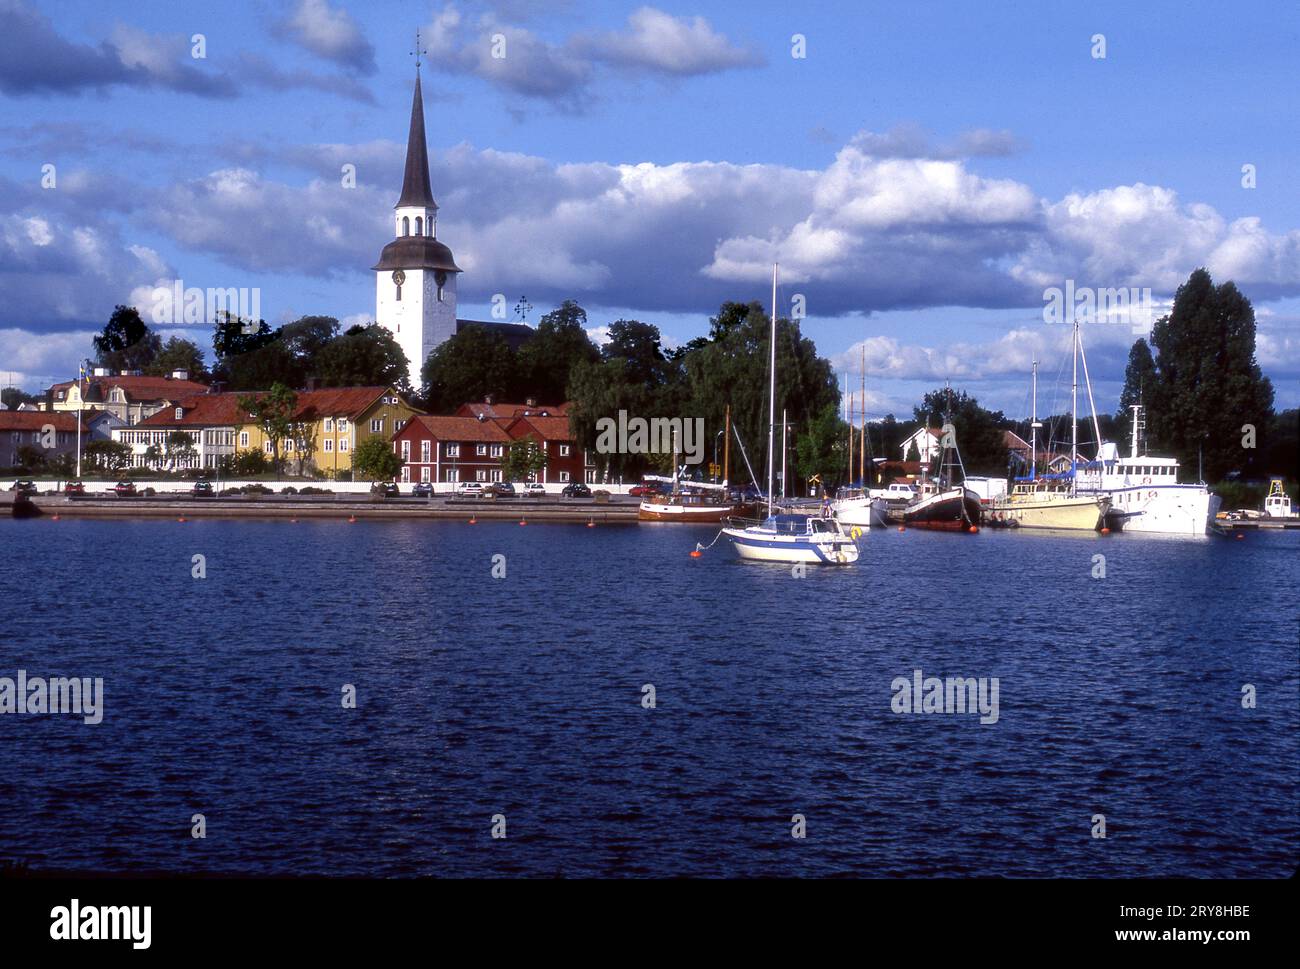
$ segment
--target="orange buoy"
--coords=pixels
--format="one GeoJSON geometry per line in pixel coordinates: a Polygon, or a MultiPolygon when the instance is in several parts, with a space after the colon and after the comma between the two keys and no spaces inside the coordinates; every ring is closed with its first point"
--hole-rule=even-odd
{"type": "Polygon", "coordinates": [[[900,525],[898,528],[899,533],[900,532],[904,532],[905,530],[905,526],[900,525]]]}
{"type": "Polygon", "coordinates": [[[182,517],[181,517],[176,520],[180,523],[184,523],[186,522],[186,518],[182,517]]]}
{"type": "Polygon", "coordinates": [[[1239,540],[1244,539],[1244,533],[1240,532],[1237,532],[1236,537],[1239,540]]]}
{"type": "Polygon", "coordinates": [[[348,522],[351,523],[355,523],[357,520],[355,516],[349,516],[348,522]]]}
{"type": "Polygon", "coordinates": [[[972,534],[976,534],[979,530],[977,526],[971,525],[968,531],[972,534]]]}
{"type": "Polygon", "coordinates": [[[694,558],[698,558],[702,556],[702,552],[698,549],[696,549],[690,552],[690,557],[694,558]]]}
{"type": "Polygon", "coordinates": [[[473,515],[467,524],[473,525],[476,524],[476,519],[473,515]]]}
{"type": "Polygon", "coordinates": [[[56,513],[52,516],[52,521],[56,521],[60,520],[60,516],[56,513]]]}
{"type": "Polygon", "coordinates": [[[292,518],[290,521],[290,523],[297,523],[298,520],[296,518],[292,518]]]}
{"type": "Polygon", "coordinates": [[[1101,534],[1106,535],[1110,534],[1110,529],[1107,527],[1103,527],[1099,530],[1101,534]]]}
{"type": "Polygon", "coordinates": [[[594,519],[589,519],[589,520],[586,527],[590,528],[594,528],[595,526],[594,519]]]}
{"type": "Polygon", "coordinates": [[[520,522],[519,523],[520,526],[526,526],[527,524],[526,519],[521,518],[520,522]]]}

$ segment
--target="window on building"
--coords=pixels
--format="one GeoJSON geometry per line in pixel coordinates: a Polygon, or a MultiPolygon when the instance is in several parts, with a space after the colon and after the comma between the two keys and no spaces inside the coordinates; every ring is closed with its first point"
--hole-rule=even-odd
{"type": "Polygon", "coordinates": [[[559,447],[559,453],[561,457],[565,457],[570,456],[572,449],[570,445],[565,444],[561,444],[559,447]]]}
{"type": "Polygon", "coordinates": [[[400,455],[405,462],[410,460],[410,440],[401,440],[401,446],[400,455]]]}
{"type": "Polygon", "coordinates": [[[240,432],[239,437],[239,446],[246,449],[249,445],[249,432],[240,432]]]}
{"type": "Polygon", "coordinates": [[[349,442],[347,438],[339,439],[339,452],[348,452],[349,448],[349,442]]]}
{"type": "Polygon", "coordinates": [[[589,484],[593,484],[597,482],[597,473],[595,469],[586,469],[586,482],[589,484]]]}
{"type": "Polygon", "coordinates": [[[562,482],[567,482],[570,480],[570,476],[569,472],[563,471],[559,475],[559,480],[562,482]]]}
{"type": "Polygon", "coordinates": [[[420,456],[421,462],[426,463],[430,462],[431,458],[431,442],[426,439],[421,441],[421,452],[420,456]]]}
{"type": "Polygon", "coordinates": [[[268,440],[269,441],[264,442],[264,450],[266,454],[273,454],[273,447],[272,442],[268,440]]]}
{"type": "Polygon", "coordinates": [[[445,456],[453,458],[458,458],[460,455],[460,445],[457,443],[450,443],[445,445],[445,456]]]}
{"type": "Polygon", "coordinates": [[[183,407],[176,407],[174,411],[175,419],[179,420],[183,419],[183,407]]]}
{"type": "Polygon", "coordinates": [[[403,217],[402,222],[402,235],[407,237],[410,233],[410,222],[409,217],[403,217]]]}
{"type": "Polygon", "coordinates": [[[384,418],[378,418],[370,420],[370,429],[371,433],[383,433],[384,418]]]}
{"type": "Polygon", "coordinates": [[[346,433],[348,430],[348,418],[339,417],[337,421],[337,430],[341,433],[346,433]]]}
{"type": "Polygon", "coordinates": [[[415,233],[418,237],[423,235],[423,222],[422,217],[417,216],[415,220],[415,233]]]}
{"type": "Polygon", "coordinates": [[[292,437],[284,440],[283,444],[284,444],[283,450],[287,453],[293,451],[295,443],[292,437]]]}
{"type": "Polygon", "coordinates": [[[420,469],[421,471],[421,481],[426,483],[430,481],[430,468],[427,466],[425,466],[420,469]]]}
{"type": "Polygon", "coordinates": [[[487,444],[476,444],[476,455],[481,456],[487,456],[487,444]]]}
{"type": "Polygon", "coordinates": [[[459,469],[455,468],[450,468],[445,471],[446,477],[445,481],[454,483],[459,481],[459,469]]]}
{"type": "Polygon", "coordinates": [[[404,466],[401,470],[401,482],[410,482],[410,467],[404,466]]]}
{"type": "Polygon", "coordinates": [[[498,482],[502,481],[502,473],[500,469],[495,469],[491,471],[491,480],[494,482],[498,482]]]}
{"type": "Polygon", "coordinates": [[[491,456],[497,458],[503,457],[504,449],[503,445],[493,445],[491,448],[491,456]]]}
{"type": "Polygon", "coordinates": [[[323,419],[323,430],[328,433],[333,433],[333,420],[330,416],[323,419]]]}
{"type": "Polygon", "coordinates": [[[488,480],[488,476],[487,471],[483,469],[476,470],[476,480],[483,482],[488,480]]]}
{"type": "Polygon", "coordinates": [[[333,439],[328,438],[324,440],[324,451],[328,453],[332,453],[334,449],[333,447],[334,443],[333,439]]]}

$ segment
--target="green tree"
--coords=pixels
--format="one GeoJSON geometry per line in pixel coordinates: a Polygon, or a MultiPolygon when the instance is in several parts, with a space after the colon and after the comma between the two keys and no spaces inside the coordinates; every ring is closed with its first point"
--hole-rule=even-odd
{"type": "Polygon", "coordinates": [[[386,328],[372,325],[351,327],[343,335],[324,344],[315,355],[313,367],[320,384],[327,387],[354,386],[392,386],[404,394],[410,394],[408,362],[399,344],[386,328]]]}
{"type": "Polygon", "coordinates": [[[166,376],[177,370],[187,371],[189,379],[202,382],[206,381],[209,377],[201,348],[193,341],[173,336],[162,344],[157,354],[145,369],[146,374],[157,376],[166,376]]]}
{"type": "Polygon", "coordinates": [[[101,333],[93,338],[93,342],[97,364],[115,371],[126,370],[147,369],[161,350],[161,339],[151,332],[135,308],[117,305],[101,333]]]}
{"type": "Polygon", "coordinates": [[[503,480],[511,482],[527,480],[530,475],[540,475],[547,465],[547,455],[533,436],[529,435],[508,445],[501,461],[501,467],[503,480]]]}
{"type": "Polygon", "coordinates": [[[272,445],[272,464],[278,476],[282,467],[280,444],[292,433],[293,420],[298,404],[297,393],[286,385],[275,383],[268,393],[257,395],[242,395],[237,398],[237,406],[244,412],[250,414],[266,438],[272,445]]]}
{"type": "Polygon", "coordinates": [[[571,370],[580,362],[594,362],[601,354],[586,332],[587,315],[584,309],[573,300],[565,300],[560,307],[541,318],[535,335],[518,352],[519,380],[526,395],[535,398],[541,403],[553,404],[564,402],[571,370]]]}
{"type": "Polygon", "coordinates": [[[482,400],[488,395],[504,401],[518,391],[517,366],[516,357],[503,337],[482,326],[467,326],[431,352],[422,369],[423,394],[428,409],[435,413],[450,413],[462,404],[482,400]]]}
{"type": "Polygon", "coordinates": [[[17,410],[19,406],[25,403],[35,403],[39,400],[37,396],[27,393],[16,387],[5,387],[0,392],[0,402],[5,409],[17,410]]]}
{"type": "Polygon", "coordinates": [[[145,450],[143,454],[143,458],[145,466],[156,470],[160,469],[165,453],[163,448],[157,444],[150,444],[145,450]]]}
{"type": "Polygon", "coordinates": [[[1185,468],[1196,467],[1203,456],[1206,480],[1217,480],[1230,470],[1253,471],[1272,417],[1273,388],[1255,361],[1256,325],[1252,304],[1230,280],[1216,287],[1204,268],[1195,270],[1176,293],[1171,313],[1154,324],[1151,341],[1155,350],[1157,374],[1149,396],[1148,432],[1155,447],[1173,452],[1185,468]],[[1256,448],[1248,449],[1242,446],[1244,425],[1256,428],[1256,448]]]}
{"type": "Polygon", "coordinates": [[[1009,464],[1009,453],[1004,443],[1003,430],[1011,424],[1000,411],[990,411],[980,406],[975,398],[965,391],[941,388],[924,395],[922,403],[914,409],[914,416],[921,425],[940,429],[948,420],[952,424],[956,443],[966,472],[973,475],[1006,476],[1009,464]]]}
{"type": "Polygon", "coordinates": [[[1119,402],[1119,408],[1115,416],[1117,428],[1118,441],[1121,445],[1131,436],[1132,420],[1131,406],[1146,403],[1146,394],[1149,389],[1154,387],[1156,379],[1156,364],[1145,339],[1139,339],[1131,347],[1125,373],[1125,379],[1119,402]]]}
{"type": "Polygon", "coordinates": [[[86,443],[83,448],[83,462],[85,466],[96,471],[114,473],[124,470],[130,466],[132,451],[130,446],[121,442],[109,440],[93,440],[86,443]]]}
{"type": "Polygon", "coordinates": [[[352,464],[355,473],[375,481],[383,481],[392,480],[396,478],[405,462],[393,450],[390,443],[380,436],[371,436],[362,441],[353,454],[352,464]]]}
{"type": "Polygon", "coordinates": [[[37,446],[28,444],[20,446],[17,450],[18,467],[27,472],[36,472],[45,468],[47,461],[45,450],[37,446]]]}
{"type": "Polygon", "coordinates": [[[304,316],[279,328],[277,336],[304,376],[316,376],[317,356],[333,341],[338,337],[339,325],[337,318],[326,316],[304,316]]]}
{"type": "Polygon", "coordinates": [[[189,433],[175,429],[167,435],[164,442],[164,456],[170,470],[174,470],[180,464],[184,464],[197,456],[197,452],[193,445],[193,441],[189,433]]]}

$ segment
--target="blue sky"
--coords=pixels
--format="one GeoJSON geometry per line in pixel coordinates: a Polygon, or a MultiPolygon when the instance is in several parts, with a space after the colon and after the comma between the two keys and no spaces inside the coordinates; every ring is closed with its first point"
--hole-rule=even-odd
{"type": "MultiPolygon", "coordinates": [[[[782,311],[798,293],[807,300],[806,332],[857,388],[860,350],[866,347],[869,412],[906,414],[920,393],[948,379],[1015,417],[1024,412],[1030,357],[1055,375],[1069,337],[1042,321],[1043,289],[1072,278],[1081,286],[1150,288],[1158,308],[1199,264],[1243,287],[1260,315],[1260,361],[1277,386],[1279,406],[1300,404],[1300,209],[1294,64],[1300,16],[1292,4],[942,3],[438,3],[307,0],[182,4],[0,1],[0,373],[31,390],[69,375],[116,302],[143,302],[158,282],[261,288],[262,315],[276,323],[314,312],[360,321],[373,314],[372,263],[390,235],[409,109],[415,27],[429,50],[422,76],[440,235],[463,266],[461,316],[485,317],[492,294],[530,298],[534,319],[568,296],[587,306],[593,331],[622,315],[656,322],[673,343],[699,335],[723,298],[766,300],[771,260],[783,263],[782,311]],[[357,188],[341,186],[342,165],[356,165],[357,188]],[[40,187],[45,164],[55,165],[56,187],[40,187]],[[506,38],[504,59],[488,53],[495,34],[506,38]],[[794,34],[806,38],[806,57],[791,57],[794,34]],[[193,34],[203,34],[206,57],[192,57],[193,34]],[[1255,188],[1242,187],[1245,165],[1255,165],[1255,188]],[[1105,35],[1105,58],[1094,58],[1095,34],[1105,35]]],[[[1132,332],[1128,325],[1097,323],[1085,331],[1100,407],[1113,409],[1132,332]]]]}

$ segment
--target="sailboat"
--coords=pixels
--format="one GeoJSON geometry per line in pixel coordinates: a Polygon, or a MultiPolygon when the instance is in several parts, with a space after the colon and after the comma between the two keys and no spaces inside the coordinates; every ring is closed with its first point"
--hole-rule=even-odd
{"type": "Polygon", "coordinates": [[[778,268],[774,263],[773,271],[769,377],[770,382],[769,430],[767,480],[767,516],[762,522],[747,523],[741,519],[732,519],[731,524],[722,530],[742,559],[786,563],[846,565],[856,562],[859,557],[859,550],[854,540],[834,517],[818,517],[801,514],[773,513],[776,381],[776,296],[778,268]]]}
{"type": "Polygon", "coordinates": [[[978,494],[964,486],[965,474],[958,448],[950,432],[951,426],[945,414],[941,461],[936,483],[923,482],[921,494],[904,508],[903,517],[905,526],[926,529],[976,532],[981,518],[981,504],[978,494]],[[961,484],[956,479],[956,471],[961,471],[961,484]]]}
{"type": "MultiPolygon", "coordinates": [[[[676,438],[674,434],[673,464],[674,472],[672,478],[646,474],[642,480],[671,483],[671,492],[666,495],[648,496],[639,503],[637,520],[687,523],[719,523],[736,514],[740,508],[728,499],[727,465],[730,461],[724,458],[724,479],[721,484],[681,481],[677,457],[676,438]]],[[[726,420],[728,436],[730,427],[730,411],[728,406],[726,420]]]]}
{"type": "MultiPolygon", "coordinates": [[[[858,475],[857,482],[840,489],[832,506],[832,514],[839,521],[847,525],[866,528],[887,526],[887,502],[882,498],[871,494],[866,484],[865,453],[866,449],[865,382],[865,343],[862,349],[862,390],[863,406],[858,475]]],[[[852,479],[853,463],[853,439],[855,434],[852,395],[850,394],[849,445],[849,472],[852,479]]]]}
{"type": "MultiPolygon", "coordinates": [[[[1018,527],[1063,530],[1096,530],[1103,527],[1111,502],[1108,495],[1077,495],[1073,488],[1073,478],[1066,480],[1039,477],[1037,471],[1037,431],[1041,426],[1036,413],[1037,359],[1033,360],[1030,465],[1028,476],[1013,480],[1011,494],[992,503],[985,518],[992,527],[1018,527]]],[[[1077,442],[1077,372],[1072,397],[1072,420],[1076,425],[1071,438],[1077,442]]]]}

